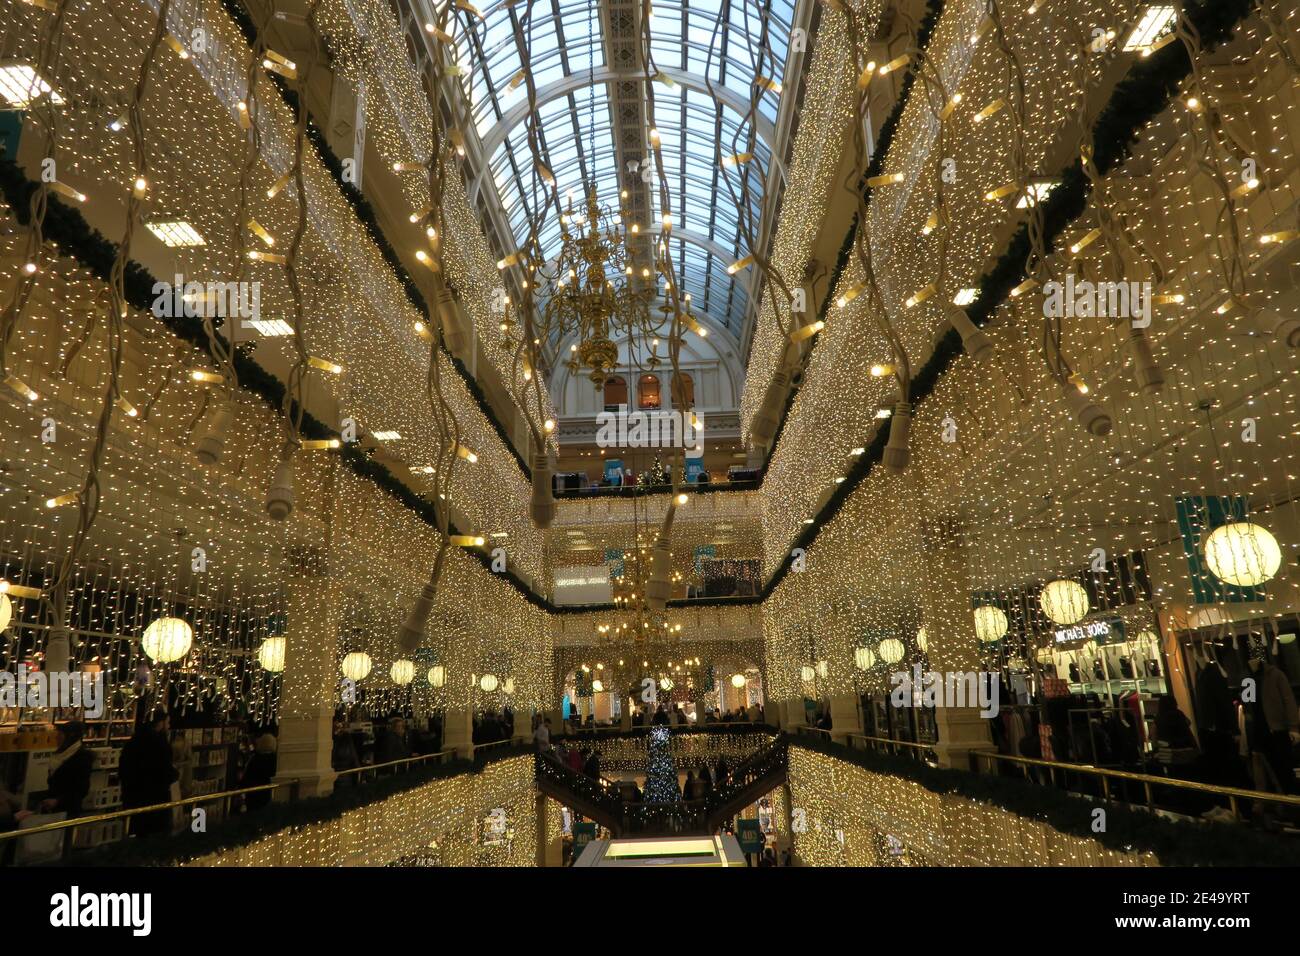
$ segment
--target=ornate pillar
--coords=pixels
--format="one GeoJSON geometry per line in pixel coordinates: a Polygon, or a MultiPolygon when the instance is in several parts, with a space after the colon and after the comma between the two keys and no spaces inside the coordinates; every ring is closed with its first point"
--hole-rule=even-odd
{"type": "Polygon", "coordinates": [[[341,592],[330,583],[325,552],[318,548],[296,548],[288,556],[288,576],[286,582],[287,639],[279,709],[278,756],[276,782],[298,780],[300,797],[330,794],[336,776],[332,769],[332,724],[340,678],[337,668],[337,645],[341,615],[341,592]]]}
{"type": "Polygon", "coordinates": [[[473,670],[474,663],[469,657],[466,646],[467,642],[453,641],[449,642],[447,649],[448,653],[442,746],[443,750],[454,750],[456,758],[469,760],[473,758],[474,747],[472,739],[473,727],[473,702],[478,676],[473,670]]]}
{"type": "Polygon", "coordinates": [[[832,725],[831,737],[835,742],[848,744],[848,734],[863,734],[862,718],[857,694],[831,696],[830,709],[832,725]]]}
{"type": "MultiPolygon", "coordinates": [[[[925,574],[921,596],[922,624],[927,633],[928,653],[931,669],[941,672],[979,672],[981,667],[979,645],[975,633],[963,539],[957,528],[946,525],[923,528],[921,556],[925,574]]],[[[993,749],[989,726],[976,707],[942,707],[936,707],[936,720],[939,739],[935,749],[940,765],[969,770],[971,751],[993,749]]]]}

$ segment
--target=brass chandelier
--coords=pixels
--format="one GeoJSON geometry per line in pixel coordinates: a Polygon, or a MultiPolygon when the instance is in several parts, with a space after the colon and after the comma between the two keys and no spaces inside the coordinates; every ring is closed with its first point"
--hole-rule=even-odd
{"type": "Polygon", "coordinates": [[[654,298],[654,273],[647,267],[637,274],[628,245],[625,217],[600,204],[594,187],[588,189],[581,212],[575,212],[571,197],[567,208],[560,218],[561,246],[550,272],[537,276],[547,293],[539,331],[560,341],[576,338],[565,366],[574,374],[584,371],[599,390],[619,363],[618,337],[653,334],[658,323],[652,320],[650,306],[654,298]]]}

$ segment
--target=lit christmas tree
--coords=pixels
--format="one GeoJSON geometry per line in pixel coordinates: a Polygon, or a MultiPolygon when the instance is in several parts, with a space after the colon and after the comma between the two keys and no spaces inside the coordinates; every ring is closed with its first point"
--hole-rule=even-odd
{"type": "Polygon", "coordinates": [[[656,726],[651,728],[645,794],[645,802],[658,803],[666,803],[675,802],[681,799],[676,768],[670,749],[670,733],[668,727],[656,726]]]}

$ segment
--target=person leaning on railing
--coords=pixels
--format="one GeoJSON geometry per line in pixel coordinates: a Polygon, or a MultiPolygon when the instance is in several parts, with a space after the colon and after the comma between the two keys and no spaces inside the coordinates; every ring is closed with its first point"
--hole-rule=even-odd
{"type": "MultiPolygon", "coordinates": [[[[169,803],[171,784],[179,778],[172,762],[171,746],[168,740],[169,716],[165,711],[159,710],[137,728],[132,738],[124,745],[120,761],[119,774],[122,790],[122,803],[124,810],[169,803]]],[[[146,836],[169,832],[171,816],[169,809],[135,816],[130,822],[133,835],[146,836]]]]}

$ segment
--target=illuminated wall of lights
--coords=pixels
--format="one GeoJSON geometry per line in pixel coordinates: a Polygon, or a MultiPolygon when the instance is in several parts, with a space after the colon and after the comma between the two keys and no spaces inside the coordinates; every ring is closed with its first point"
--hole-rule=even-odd
{"type": "Polygon", "coordinates": [[[439,779],[345,813],[329,821],[281,830],[246,845],[193,859],[184,865],[204,867],[298,867],[383,866],[423,851],[438,866],[532,867],[537,861],[536,808],[532,756],[508,758],[488,765],[479,772],[439,779]],[[494,826],[494,820],[504,820],[504,829],[494,826]]]}
{"type": "MultiPolygon", "coordinates": [[[[879,685],[881,674],[856,670],[852,651],[892,636],[904,641],[909,661],[922,656],[914,635],[923,626],[930,635],[930,657],[966,667],[996,661],[1003,649],[979,645],[970,615],[972,595],[1038,584],[1085,569],[1098,551],[1108,559],[1142,549],[1150,567],[1156,607],[1170,612],[1165,626],[1186,627],[1216,610],[1218,621],[1256,619],[1267,634],[1274,616],[1296,607],[1300,522],[1291,501],[1296,471],[1294,354],[1229,299],[1223,273],[1234,252],[1230,234],[1214,224],[1223,199],[1211,176],[1187,174],[1209,141],[1185,93],[1143,131],[1133,158],[1105,177],[1107,200],[1123,209],[1135,250],[1123,273],[1111,277],[1094,239],[1095,199],[1066,230],[1052,257],[1059,270],[1093,281],[1152,281],[1150,258],[1159,262],[1163,279],[1153,282],[1152,323],[1147,331],[1166,385],[1157,395],[1144,394],[1135,383],[1125,324],[1102,318],[1073,317],[1066,342],[1076,373],[1115,422],[1110,436],[1091,437],[1076,423],[1038,354],[1045,295],[1032,289],[1001,304],[986,329],[996,349],[996,364],[984,368],[961,355],[915,412],[911,465],[901,477],[875,467],[817,534],[804,571],[788,573],[764,606],[769,688],[774,697],[821,696],[879,685]],[[1177,528],[1176,495],[1240,496],[1286,555],[1262,605],[1197,607],[1177,528]],[[803,684],[800,666],[827,659],[828,676],[803,684]],[[1270,434],[1256,443],[1245,439],[1248,418],[1270,434]]],[[[1296,212],[1292,188],[1300,126],[1294,68],[1280,55],[1257,20],[1247,20],[1235,41],[1202,69],[1200,90],[1273,187],[1262,190],[1242,177],[1235,145],[1210,154],[1234,185],[1239,244],[1251,304],[1294,317],[1297,307],[1277,251],[1296,212]]],[[[864,321],[847,321],[824,332],[764,483],[767,569],[789,562],[789,544],[824,490],[853,466],[855,449],[868,445],[887,386],[869,373],[884,347],[864,321]]],[[[951,211],[965,222],[950,265],[973,277],[995,224],[975,194],[997,174],[1004,141],[981,134],[959,139],[958,169],[980,170],[980,184],[956,185],[951,211]]],[[[926,257],[898,251],[924,245],[925,189],[919,181],[907,203],[887,205],[889,186],[874,194],[898,228],[872,231],[891,255],[888,292],[897,301],[925,285],[926,257]]],[[[1048,95],[1032,97],[1035,128],[1045,130],[1078,92],[1065,75],[1048,95]]],[[[900,312],[910,349],[923,358],[937,326],[921,306],[900,312]]],[[[991,97],[997,80],[979,53],[962,83],[985,84],[962,104],[991,97]]],[[[1033,47],[1025,62],[1042,62],[1044,84],[1056,68],[1033,47]]],[[[1130,626],[1150,626],[1153,608],[1136,609],[1130,626]]],[[[1123,12],[1109,8],[1094,15],[1108,23],[1123,12]]],[[[946,13],[931,44],[944,44],[946,13]]]]}
{"type": "Polygon", "coordinates": [[[1016,815],[998,807],[959,796],[934,793],[909,780],[876,773],[796,746],[789,749],[789,782],[793,852],[802,866],[1158,866],[1154,855],[1111,851],[1093,840],[1061,833],[1044,823],[1016,815]]]}

